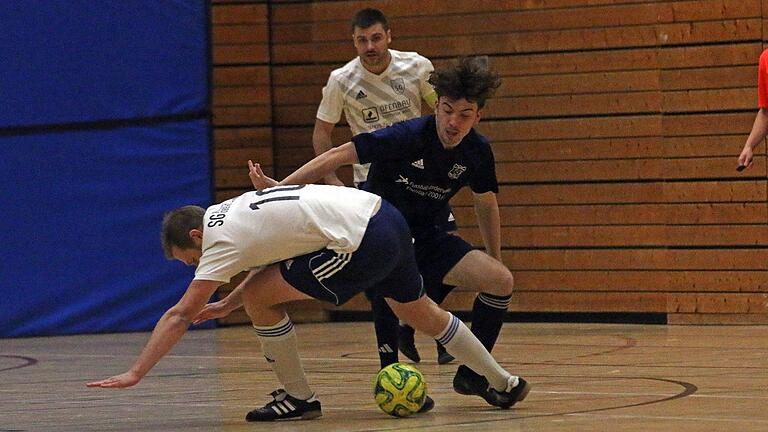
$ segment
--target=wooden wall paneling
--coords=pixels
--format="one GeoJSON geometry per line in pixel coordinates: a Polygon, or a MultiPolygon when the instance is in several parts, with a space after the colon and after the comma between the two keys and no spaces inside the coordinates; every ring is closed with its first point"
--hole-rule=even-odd
{"type": "MultiPolygon", "coordinates": [[[[516,274],[519,291],[511,311],[648,311],[669,313],[673,322],[704,322],[700,315],[717,315],[736,323],[738,315],[759,314],[760,293],[766,288],[766,261],[761,253],[768,240],[764,223],[768,222],[765,145],[760,147],[753,169],[737,175],[734,160],[751,126],[755,113],[756,60],[760,54],[765,0],[672,1],[552,0],[544,2],[462,2],[382,0],[365,5],[383,9],[392,22],[394,49],[419,51],[440,67],[457,54],[492,54],[492,64],[506,80],[488,106],[478,130],[492,138],[497,161],[505,261],[516,274]]],[[[284,176],[313,156],[311,133],[316,108],[329,72],[354,57],[347,22],[359,3],[343,2],[272,2],[271,110],[266,126],[272,126],[275,171],[284,176]]],[[[480,245],[469,192],[463,191],[453,202],[462,235],[480,245]]],[[[259,104],[258,82],[242,83],[249,91],[220,90],[220,96],[242,104],[259,104]]],[[[222,168],[233,189],[249,186],[236,179],[234,161],[246,153],[233,151],[222,155],[222,168]]],[[[234,27],[217,33],[220,41],[242,38],[244,43],[259,43],[258,33],[240,37],[241,29],[234,27]]],[[[474,294],[459,290],[450,305],[467,310],[474,294]]],[[[250,114],[234,110],[221,114],[234,123],[250,114]]],[[[349,140],[346,127],[335,128],[334,143],[349,140]]],[[[367,310],[367,301],[355,299],[349,310],[367,310]]]]}
{"type": "Polygon", "coordinates": [[[723,313],[704,314],[700,313],[667,313],[668,324],[677,325],[763,325],[768,324],[768,315],[762,314],[747,314],[739,313],[735,314],[723,313]]]}
{"type": "MultiPolygon", "coordinates": [[[[512,205],[613,204],[643,204],[656,203],[661,204],[684,203],[725,203],[764,202],[766,193],[766,180],[748,180],[733,184],[716,181],[689,182],[663,182],[572,184],[510,185],[501,185],[498,200],[501,206],[512,205]]],[[[459,206],[471,206],[472,199],[469,191],[463,189],[454,197],[453,204],[459,206]]]]}
{"type": "MultiPolygon", "coordinates": [[[[505,205],[500,208],[502,226],[521,227],[537,226],[632,225],[662,224],[669,225],[695,225],[762,224],[768,222],[768,212],[763,202],[738,203],[670,203],[628,204],[576,205],[572,204],[560,205],[505,205]]],[[[470,206],[453,206],[454,214],[460,227],[475,227],[474,209],[470,206]]]]}
{"type": "MultiPolygon", "coordinates": [[[[613,247],[620,248],[629,245],[640,247],[726,247],[743,246],[768,247],[768,228],[763,224],[745,225],[617,225],[522,227],[502,227],[501,232],[502,243],[509,248],[613,247]]],[[[473,227],[461,228],[461,236],[478,247],[482,247],[482,238],[478,229],[473,227]]]]}
{"type": "Polygon", "coordinates": [[[525,162],[597,160],[648,158],[657,156],[663,148],[661,137],[655,136],[633,137],[598,138],[586,139],[582,138],[570,139],[537,139],[533,137],[520,136],[516,139],[504,140],[493,140],[492,144],[495,160],[499,162],[525,162]]]}
{"type": "Polygon", "coordinates": [[[768,292],[768,275],[763,271],[724,271],[720,270],[692,271],[679,270],[675,271],[663,270],[565,270],[535,271],[520,270],[515,272],[517,290],[526,291],[546,291],[555,290],[578,291],[642,291],[679,292],[768,292]]]}
{"type": "MultiPolygon", "coordinates": [[[[273,158],[272,101],[270,71],[268,6],[265,1],[252,2],[241,1],[225,2],[216,1],[211,6],[213,67],[212,76],[212,93],[215,200],[219,202],[236,196],[252,188],[247,175],[246,160],[254,159],[262,163],[268,174],[272,172],[273,158]]],[[[224,320],[222,324],[248,321],[244,313],[240,312],[224,320]]],[[[218,294],[222,298],[240,281],[242,277],[219,289],[218,294]]]]}
{"type": "Polygon", "coordinates": [[[215,128],[213,132],[214,140],[216,147],[221,149],[230,148],[255,147],[272,149],[272,136],[273,132],[271,127],[242,127],[240,128],[215,128]]]}
{"type": "Polygon", "coordinates": [[[504,261],[513,271],[522,270],[637,270],[665,270],[704,271],[721,270],[768,271],[768,264],[762,252],[763,248],[713,249],[650,249],[626,248],[624,249],[580,249],[506,250],[502,252],[504,261]]]}

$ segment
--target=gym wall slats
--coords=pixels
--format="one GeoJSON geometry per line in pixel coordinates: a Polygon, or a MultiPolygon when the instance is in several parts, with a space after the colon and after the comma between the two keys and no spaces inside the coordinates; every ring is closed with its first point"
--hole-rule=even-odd
{"type": "MultiPolygon", "coordinates": [[[[492,139],[501,187],[500,196],[504,259],[516,276],[517,292],[510,310],[526,312],[665,312],[672,323],[759,323],[766,307],[768,194],[765,144],[756,149],[755,166],[741,174],[735,171],[736,159],[756,114],[757,61],[763,46],[768,2],[756,0],[638,1],[586,0],[415,2],[405,0],[369,2],[333,1],[214,2],[222,26],[239,27],[244,20],[259,28],[245,35],[242,27],[214,31],[223,45],[251,47],[242,57],[223,50],[215,71],[234,70],[213,89],[218,110],[217,147],[229,150],[216,158],[220,197],[250,188],[239,157],[258,158],[280,178],[313,157],[311,137],[317,105],[329,73],[354,57],[348,18],[362,6],[380,7],[390,18],[394,49],[420,52],[440,67],[458,55],[487,54],[505,82],[488,105],[479,129],[492,139]],[[222,132],[241,128],[252,133],[225,138],[222,132]]],[[[453,202],[462,235],[481,246],[469,195],[465,190],[453,202]]],[[[449,297],[449,306],[462,310],[470,309],[473,294],[460,289],[449,297]]],[[[351,137],[343,121],[334,131],[334,141],[341,144],[351,137]]],[[[358,298],[346,310],[368,309],[367,302],[358,298]]]]}

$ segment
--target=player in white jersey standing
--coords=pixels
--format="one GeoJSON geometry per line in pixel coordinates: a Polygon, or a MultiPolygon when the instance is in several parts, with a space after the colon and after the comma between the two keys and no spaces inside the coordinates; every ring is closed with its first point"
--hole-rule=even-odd
{"type": "Polygon", "coordinates": [[[445,345],[464,363],[489,379],[482,396],[490,404],[505,409],[524,399],[531,388],[527,382],[501,368],[481,343],[458,318],[441,309],[424,294],[422,279],[418,271],[408,225],[396,208],[376,195],[356,189],[319,185],[277,187],[248,193],[205,209],[188,205],[165,215],[161,237],[166,256],[197,267],[194,278],[182,298],[161,317],[144,349],[127,372],[86,385],[96,388],[122,388],[136,385],[181,338],[191,323],[222,317],[244,305],[262,344],[263,352],[283,388],[272,392],[273,401],[246,414],[247,421],[268,421],[297,418],[310,419],[321,416],[321,404],[308,384],[297,350],[296,332],[284,306],[287,302],[314,298],[340,305],[365,289],[371,289],[388,301],[393,311],[401,318],[445,345]],[[222,301],[205,305],[219,286],[243,270],[251,270],[245,280],[222,301]]]}
{"type": "MultiPolygon", "coordinates": [[[[333,148],[331,135],[343,112],[353,135],[374,131],[401,121],[421,116],[422,99],[432,108],[438,98],[428,79],[434,68],[428,59],[414,52],[405,52],[389,49],[391,34],[385,14],[376,9],[364,9],[357,12],[352,19],[353,43],[358,56],[340,68],[332,71],[323,92],[323,97],[318,109],[313,134],[313,145],[317,156],[333,148]]],[[[368,167],[357,163],[353,168],[355,185],[366,181],[368,167]]],[[[326,184],[344,185],[333,172],[324,178],[326,184]]]]}
{"type": "MultiPolygon", "coordinates": [[[[430,107],[434,107],[438,97],[428,80],[434,69],[431,61],[415,52],[405,52],[389,49],[391,34],[387,18],[379,9],[367,8],[359,11],[354,15],[351,22],[353,43],[358,55],[342,67],[332,71],[326,85],[322,91],[323,97],[317,111],[312,142],[317,156],[333,148],[332,133],[343,112],[353,135],[380,129],[398,122],[422,116],[422,100],[430,107]]],[[[398,361],[396,343],[407,357],[416,362],[421,360],[414,343],[414,330],[408,326],[399,327],[399,336],[392,337],[393,315],[388,311],[386,301],[373,299],[367,292],[374,314],[381,368],[398,361]]],[[[436,223],[450,232],[457,229],[450,207],[446,206],[436,217],[436,223]]],[[[366,181],[369,165],[353,164],[354,185],[360,187],[366,181]]],[[[447,364],[454,359],[438,342],[437,347],[439,364],[447,364]]],[[[344,185],[335,172],[324,177],[324,183],[331,185],[344,185]]],[[[433,402],[429,397],[424,411],[431,409],[433,402]]],[[[439,304],[444,299],[435,299],[439,304]]]]}

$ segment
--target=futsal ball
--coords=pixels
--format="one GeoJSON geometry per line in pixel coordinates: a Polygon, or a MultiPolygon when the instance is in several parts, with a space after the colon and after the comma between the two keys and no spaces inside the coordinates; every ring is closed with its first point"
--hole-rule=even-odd
{"type": "Polygon", "coordinates": [[[380,370],[377,375],[374,384],[374,394],[376,403],[383,412],[396,417],[407,417],[417,412],[423,405],[426,397],[427,387],[422,373],[413,366],[401,363],[394,363],[380,370]]]}

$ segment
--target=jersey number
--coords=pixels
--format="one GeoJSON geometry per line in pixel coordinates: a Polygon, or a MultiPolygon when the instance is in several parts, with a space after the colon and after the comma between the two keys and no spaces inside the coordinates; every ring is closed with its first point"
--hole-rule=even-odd
{"type": "MultiPolygon", "coordinates": [[[[253,210],[259,210],[259,206],[269,202],[280,201],[285,201],[300,200],[300,195],[283,195],[281,196],[266,198],[252,203],[248,206],[253,210]]],[[[302,189],[305,185],[299,185],[297,186],[278,186],[260,191],[254,192],[258,196],[264,196],[270,194],[282,192],[293,191],[302,189]]]]}

